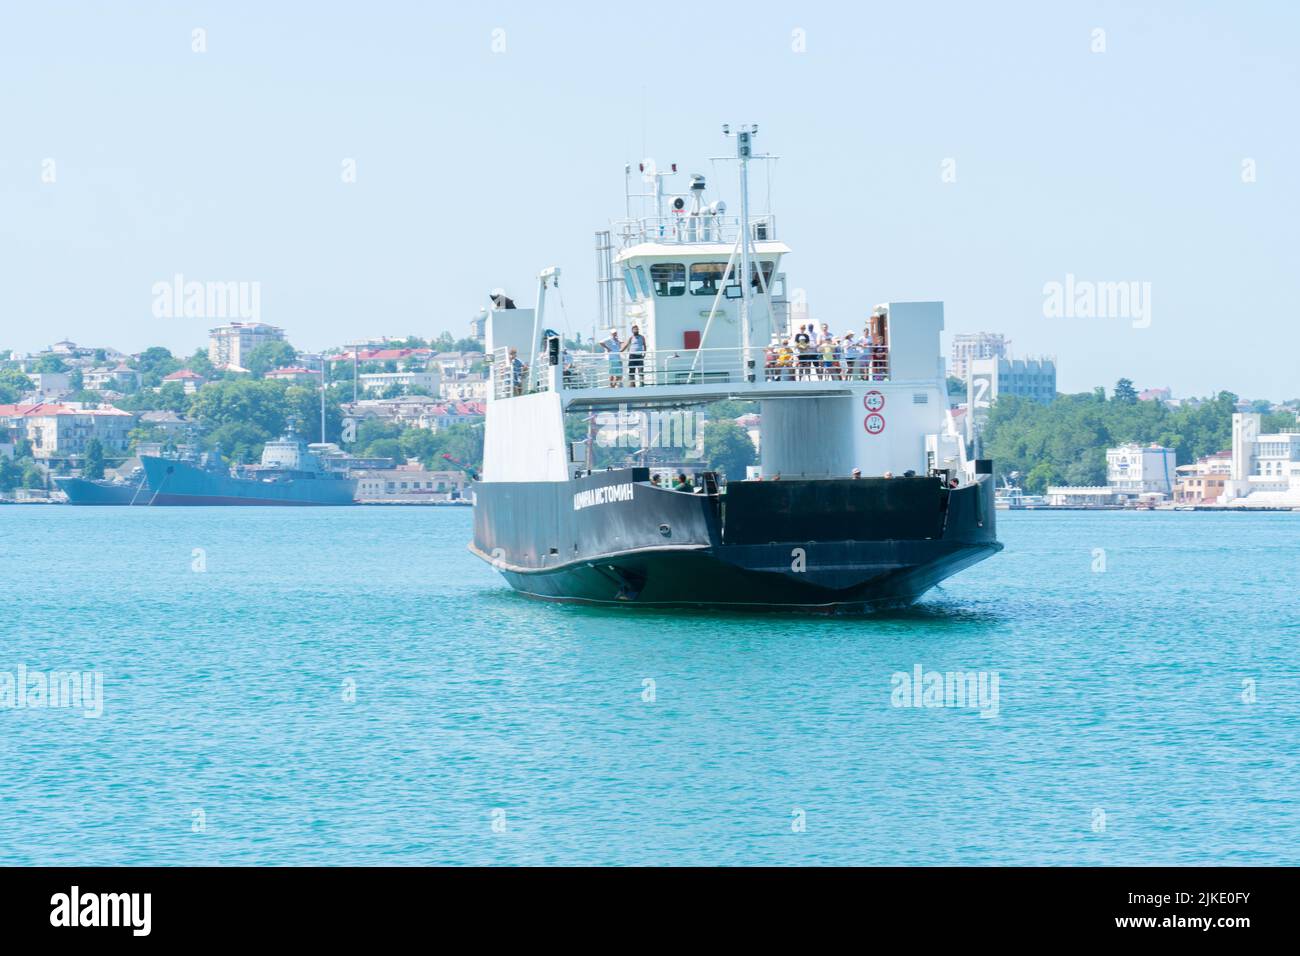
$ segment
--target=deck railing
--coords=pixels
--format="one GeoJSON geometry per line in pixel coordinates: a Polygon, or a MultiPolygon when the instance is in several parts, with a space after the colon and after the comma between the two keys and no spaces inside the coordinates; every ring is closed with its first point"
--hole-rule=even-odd
{"type": "MultiPolygon", "coordinates": [[[[706,349],[660,349],[642,353],[564,352],[562,379],[564,389],[591,389],[732,384],[747,382],[846,381],[887,381],[890,372],[888,348],[869,348],[861,355],[849,360],[841,353],[827,361],[820,352],[785,356],[779,351],[755,347],[750,350],[751,374],[746,376],[744,349],[735,347],[706,349]]],[[[513,368],[506,348],[492,352],[491,388],[494,399],[549,390],[549,367],[539,361],[520,370],[513,368]]]]}
{"type": "MultiPolygon", "coordinates": [[[[740,231],[740,219],[736,217],[682,213],[668,216],[626,219],[615,223],[615,231],[625,245],[642,242],[671,243],[723,242],[735,243],[740,231]]],[[[751,237],[755,242],[776,239],[775,216],[750,217],[751,237]]]]}

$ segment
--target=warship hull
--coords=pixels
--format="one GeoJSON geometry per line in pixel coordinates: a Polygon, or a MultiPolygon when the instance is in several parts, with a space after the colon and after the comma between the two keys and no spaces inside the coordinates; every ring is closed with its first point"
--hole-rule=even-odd
{"type": "Polygon", "coordinates": [[[151,494],[147,482],[129,482],[123,483],[98,481],[80,478],[56,478],[55,482],[67,497],[68,504],[79,505],[112,506],[147,505],[151,494]]]}
{"type": "Polygon", "coordinates": [[[147,504],[166,506],[334,506],[355,504],[356,481],[351,479],[317,476],[311,473],[298,473],[293,477],[278,477],[272,480],[233,477],[224,473],[206,470],[184,462],[145,456],[141,459],[153,491],[149,493],[147,504]]]}

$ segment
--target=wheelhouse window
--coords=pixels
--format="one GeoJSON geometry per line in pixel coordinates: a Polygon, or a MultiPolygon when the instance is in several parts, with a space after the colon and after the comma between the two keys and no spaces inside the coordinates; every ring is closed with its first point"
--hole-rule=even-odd
{"type": "Polygon", "coordinates": [[[648,298],[651,294],[651,285],[644,266],[639,265],[635,267],[638,280],[643,296],[648,298]]]}
{"type": "Polygon", "coordinates": [[[633,273],[629,270],[624,269],[623,272],[623,278],[630,301],[636,302],[638,296],[638,292],[633,277],[633,273]]]}
{"type": "Polygon", "coordinates": [[[686,272],[685,265],[681,263],[659,263],[651,265],[650,274],[656,294],[662,297],[680,296],[685,294],[686,288],[686,272]]]}
{"type": "Polygon", "coordinates": [[[716,296],[721,286],[726,270],[726,262],[715,262],[713,263],[700,263],[692,264],[690,268],[690,291],[691,295],[708,296],[716,296]]]}
{"type": "MultiPolygon", "coordinates": [[[[760,262],[752,262],[750,266],[751,276],[752,295],[760,294],[765,290],[772,291],[772,285],[775,267],[775,262],[771,260],[767,260],[760,262]],[[760,280],[760,265],[762,271],[760,280]]],[[[726,288],[726,297],[730,299],[737,299],[741,298],[739,283],[740,269],[738,265],[734,270],[726,288]]]]}
{"type": "Polygon", "coordinates": [[[774,261],[768,260],[759,263],[751,263],[751,281],[754,289],[758,291],[771,288],[775,266],[774,261]],[[760,264],[762,271],[762,279],[760,284],[759,273],[759,268],[760,264]]]}

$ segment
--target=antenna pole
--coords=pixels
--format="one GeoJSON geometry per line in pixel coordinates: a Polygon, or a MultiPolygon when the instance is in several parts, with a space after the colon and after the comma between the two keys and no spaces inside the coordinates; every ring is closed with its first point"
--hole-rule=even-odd
{"type": "MultiPolygon", "coordinates": [[[[741,211],[740,219],[741,281],[740,319],[742,342],[742,373],[744,381],[753,381],[751,348],[750,313],[751,283],[750,233],[748,185],[748,163],[752,155],[752,137],[757,134],[757,128],[744,124],[736,131],[737,155],[740,165],[741,211]]],[[[730,135],[730,127],[724,124],[724,135],[730,135]]]]}
{"type": "Polygon", "coordinates": [[[326,440],[326,389],[327,363],[322,355],[322,370],[320,409],[321,415],[321,436],[320,440],[323,444],[326,440]]]}

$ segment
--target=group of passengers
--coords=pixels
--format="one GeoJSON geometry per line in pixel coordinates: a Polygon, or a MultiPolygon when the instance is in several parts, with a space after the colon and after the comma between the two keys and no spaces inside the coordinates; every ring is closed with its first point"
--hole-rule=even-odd
{"type": "Polygon", "coordinates": [[[619,340],[618,329],[610,328],[608,337],[599,343],[599,347],[609,355],[609,387],[614,388],[623,386],[623,353],[627,352],[627,383],[629,387],[645,386],[644,362],[647,349],[645,337],[641,333],[638,325],[632,325],[630,335],[626,342],[619,340]]]}
{"type": "Polygon", "coordinates": [[[663,476],[654,473],[651,477],[652,486],[681,492],[694,493],[698,490],[690,478],[683,472],[679,471],[675,477],[663,476]]]}
{"type": "MultiPolygon", "coordinates": [[[[875,313],[869,319],[860,336],[850,329],[841,336],[832,335],[828,323],[804,323],[787,339],[776,338],[763,350],[766,381],[818,380],[823,381],[885,381],[889,374],[889,346],[884,314],[875,313]]],[[[645,365],[647,342],[638,325],[632,325],[628,340],[621,340],[617,329],[612,328],[597,347],[608,355],[608,388],[646,386],[645,365]]],[[[511,347],[509,351],[510,374],[513,394],[524,393],[529,368],[511,347]]],[[[562,347],[561,362],[565,384],[577,384],[577,375],[573,360],[567,347],[562,347]]],[[[546,363],[544,348],[538,358],[539,366],[546,363]]]]}
{"type": "Polygon", "coordinates": [[[832,334],[827,323],[822,323],[819,330],[814,324],[802,324],[796,333],[788,339],[774,339],[765,350],[765,368],[767,381],[819,380],[823,381],[886,380],[889,374],[888,343],[882,316],[872,316],[860,337],[851,329],[839,337],[832,334]]]}

